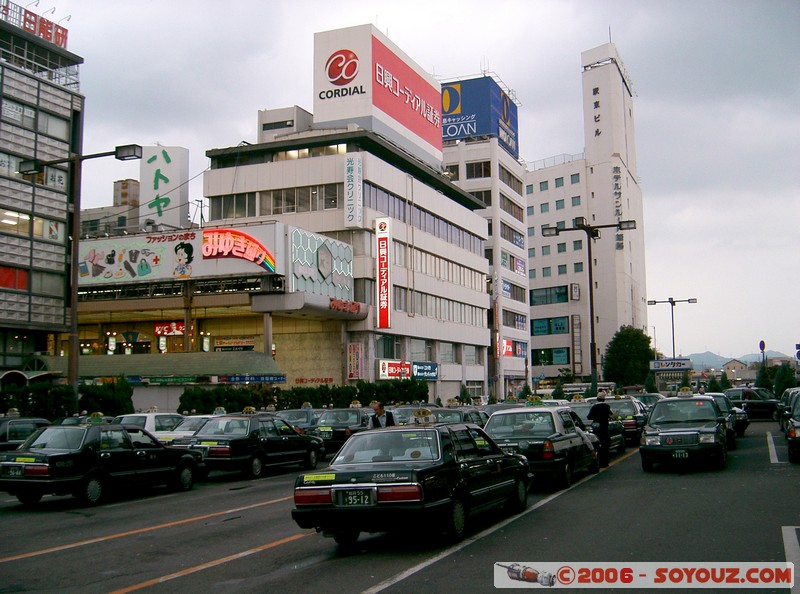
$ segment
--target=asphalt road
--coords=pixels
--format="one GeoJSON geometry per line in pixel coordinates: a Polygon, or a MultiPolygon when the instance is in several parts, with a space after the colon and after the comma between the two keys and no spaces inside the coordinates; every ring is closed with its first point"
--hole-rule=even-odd
{"type": "MultiPolygon", "coordinates": [[[[26,509],[4,493],[0,497],[0,592],[312,592],[316,593],[369,592],[487,592],[495,590],[495,562],[517,562],[534,568],[544,563],[590,562],[611,563],[654,562],[800,562],[796,528],[800,526],[800,508],[795,495],[800,475],[800,465],[788,465],[784,438],[774,422],[754,422],[729,457],[727,470],[665,468],[646,475],[641,469],[638,452],[633,448],[597,475],[583,478],[569,490],[554,492],[539,486],[532,490],[527,511],[514,517],[491,513],[474,522],[467,540],[455,545],[410,526],[398,533],[362,535],[355,553],[341,554],[333,541],[308,530],[301,530],[291,521],[291,487],[298,470],[277,471],[258,481],[242,480],[236,474],[215,474],[186,494],[158,489],[125,494],[98,508],[82,508],[70,497],[46,497],[37,509],[26,509]]],[[[542,588],[520,582],[519,587],[542,588]]]]}

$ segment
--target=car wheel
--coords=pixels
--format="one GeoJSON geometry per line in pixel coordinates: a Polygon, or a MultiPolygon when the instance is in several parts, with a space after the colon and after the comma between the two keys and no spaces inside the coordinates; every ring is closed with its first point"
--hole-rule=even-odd
{"type": "Polygon", "coordinates": [[[456,498],[452,502],[448,519],[447,530],[448,535],[454,540],[461,540],[465,535],[467,527],[467,512],[465,504],[460,498],[456,498]]]}
{"type": "Polygon", "coordinates": [[[312,448],[308,451],[305,462],[305,468],[311,470],[316,469],[318,462],[318,454],[316,450],[312,448]]]}
{"type": "Polygon", "coordinates": [[[568,460],[567,462],[566,460],[560,474],[559,483],[561,488],[569,488],[572,484],[572,477],[573,473],[571,465],[568,460]]]}
{"type": "Polygon", "coordinates": [[[641,462],[642,468],[644,472],[652,472],[654,465],[652,459],[645,456],[641,456],[641,462]]]}
{"type": "Polygon", "coordinates": [[[596,452],[592,460],[588,467],[588,471],[592,474],[596,474],[600,472],[599,457],[596,452]]]}
{"type": "Polygon", "coordinates": [[[727,460],[727,448],[723,447],[720,453],[715,461],[716,463],[715,465],[717,470],[723,470],[726,468],[727,460]]]}
{"type": "Polygon", "coordinates": [[[194,467],[188,464],[184,464],[177,469],[173,482],[173,488],[178,491],[188,491],[192,489],[195,479],[195,471],[194,467]]]}
{"type": "Polygon", "coordinates": [[[791,463],[795,464],[800,463],[800,455],[798,455],[798,452],[791,449],[789,449],[788,452],[788,461],[791,463]]]}
{"type": "Polygon", "coordinates": [[[360,532],[355,530],[340,530],[333,533],[333,539],[340,547],[347,548],[353,547],[359,538],[360,532]]]}
{"type": "Polygon", "coordinates": [[[731,431],[728,435],[727,437],[728,449],[732,450],[736,449],[737,446],[736,441],[736,435],[735,431],[731,431]]]}
{"type": "Polygon", "coordinates": [[[256,455],[251,458],[245,470],[248,477],[252,479],[257,479],[261,477],[263,473],[263,463],[260,457],[256,455]]]}
{"type": "Polygon", "coordinates": [[[84,504],[92,506],[99,505],[105,497],[106,486],[106,482],[100,475],[94,474],[86,478],[80,491],[77,496],[84,504]]]}
{"type": "Polygon", "coordinates": [[[625,436],[623,436],[618,447],[617,452],[620,455],[626,452],[626,441],[624,437],[625,436]]]}
{"type": "Polygon", "coordinates": [[[37,505],[42,498],[42,494],[36,493],[18,493],[17,498],[22,505],[29,506],[37,505]]]}
{"type": "Polygon", "coordinates": [[[526,482],[522,479],[518,479],[515,483],[514,489],[509,498],[507,507],[510,512],[514,514],[520,513],[527,508],[528,490],[526,482]]]}

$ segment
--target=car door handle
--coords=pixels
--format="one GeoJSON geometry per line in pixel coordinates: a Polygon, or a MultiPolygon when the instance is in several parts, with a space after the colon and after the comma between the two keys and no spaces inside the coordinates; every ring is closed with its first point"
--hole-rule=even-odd
{"type": "Polygon", "coordinates": [[[104,459],[109,458],[111,457],[110,453],[106,452],[102,452],[100,455],[100,457],[104,459]]]}

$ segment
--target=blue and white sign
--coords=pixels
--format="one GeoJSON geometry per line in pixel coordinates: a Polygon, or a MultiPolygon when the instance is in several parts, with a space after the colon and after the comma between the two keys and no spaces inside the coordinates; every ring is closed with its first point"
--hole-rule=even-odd
{"type": "Polygon", "coordinates": [[[486,76],[442,85],[442,137],[444,141],[489,135],[497,137],[500,145],[515,158],[519,158],[518,137],[518,122],[517,105],[492,77],[486,76]]]}
{"type": "Polygon", "coordinates": [[[433,362],[412,362],[412,378],[418,379],[433,380],[438,379],[438,364],[433,362]]]}
{"type": "Polygon", "coordinates": [[[685,358],[680,359],[658,359],[650,362],[650,370],[655,371],[685,371],[694,369],[691,359],[685,358]]]}

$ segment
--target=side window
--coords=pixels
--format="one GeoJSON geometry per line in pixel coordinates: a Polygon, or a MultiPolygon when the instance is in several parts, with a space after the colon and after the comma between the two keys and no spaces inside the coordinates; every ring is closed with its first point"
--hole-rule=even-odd
{"type": "Polygon", "coordinates": [[[573,421],[571,417],[567,411],[559,411],[559,415],[564,425],[565,431],[568,433],[575,433],[575,427],[573,421]]]}
{"type": "Polygon", "coordinates": [[[281,435],[295,435],[296,433],[292,427],[282,419],[275,419],[274,422],[278,432],[281,435]]]}
{"type": "Polygon", "coordinates": [[[9,441],[16,440],[24,440],[38,428],[35,423],[28,421],[12,421],[9,423],[8,438],[9,441]]]}
{"type": "Polygon", "coordinates": [[[278,437],[278,432],[272,419],[264,419],[260,421],[260,430],[259,432],[261,437],[278,437]]]}
{"type": "Polygon", "coordinates": [[[129,434],[134,448],[156,448],[160,446],[157,441],[149,435],[140,430],[130,430],[129,434]]]}
{"type": "Polygon", "coordinates": [[[483,456],[490,456],[499,453],[489,438],[481,431],[470,427],[469,432],[477,447],[478,455],[483,456]]]}
{"type": "Polygon", "coordinates": [[[462,429],[453,432],[456,444],[457,458],[462,459],[474,457],[478,456],[478,449],[466,429],[462,429]]]}
{"type": "Polygon", "coordinates": [[[127,434],[124,430],[111,429],[113,430],[103,431],[101,439],[101,449],[106,450],[127,449],[131,449],[131,444],[127,434]]]}

